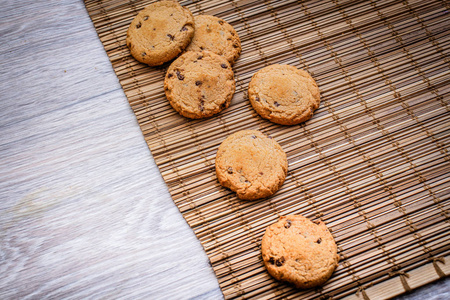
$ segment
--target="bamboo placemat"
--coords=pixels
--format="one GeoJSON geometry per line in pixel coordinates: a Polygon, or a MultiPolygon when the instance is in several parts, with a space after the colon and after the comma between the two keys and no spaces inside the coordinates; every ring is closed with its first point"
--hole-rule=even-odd
{"type": "Polygon", "coordinates": [[[450,186],[448,144],[450,140],[450,76],[449,63],[450,31],[449,4],[445,1],[357,1],[351,0],[313,1],[267,1],[245,0],[223,1],[179,1],[195,14],[210,14],[225,19],[235,27],[241,39],[243,52],[234,67],[237,87],[231,106],[217,116],[204,120],[189,120],[180,116],[173,110],[164,96],[163,81],[168,64],[154,68],[139,63],[130,56],[125,41],[127,27],[137,12],[153,1],[87,0],[86,6],[163,177],[177,206],[201,242],[212,264],[225,298],[334,298],[376,299],[391,297],[450,274],[449,206],[450,186]],[[276,282],[266,273],[260,255],[260,240],[266,227],[283,215],[294,213],[322,220],[332,229],[342,260],[330,281],[320,289],[298,290],[287,284],[276,282]],[[258,129],[276,139],[287,153],[289,164],[288,176],[280,191],[269,199],[251,202],[237,200],[233,193],[221,187],[215,176],[214,161],[217,148],[228,135],[241,129],[258,129]],[[321,106],[310,121],[296,126],[280,126],[261,119],[251,107],[247,98],[249,78],[259,69],[273,63],[289,64],[305,69],[316,79],[321,91],[321,106]]]}

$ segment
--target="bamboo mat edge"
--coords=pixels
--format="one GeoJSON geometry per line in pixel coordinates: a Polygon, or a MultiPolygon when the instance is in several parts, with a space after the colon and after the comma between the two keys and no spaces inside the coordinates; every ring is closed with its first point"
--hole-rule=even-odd
{"type": "Polygon", "coordinates": [[[348,300],[375,299],[386,299],[396,297],[414,290],[447,277],[450,276],[450,264],[446,264],[442,262],[443,261],[447,262],[450,261],[450,255],[446,255],[448,256],[442,257],[442,261],[432,261],[420,267],[414,269],[404,274],[399,274],[389,279],[374,285],[371,285],[358,289],[356,293],[348,296],[342,299],[348,300]]]}

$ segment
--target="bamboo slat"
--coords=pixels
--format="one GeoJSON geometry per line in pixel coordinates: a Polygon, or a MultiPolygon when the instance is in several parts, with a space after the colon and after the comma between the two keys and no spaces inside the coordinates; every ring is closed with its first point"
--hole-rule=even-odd
{"type": "Polygon", "coordinates": [[[235,27],[241,39],[243,51],[235,66],[236,92],[230,107],[215,117],[203,120],[189,120],[180,116],[173,110],[164,96],[163,79],[169,64],[153,68],[139,63],[132,58],[125,44],[126,30],[137,12],[153,1],[85,0],[86,7],[139,123],[145,138],[175,203],[201,242],[210,260],[225,298],[290,299],[334,298],[373,299],[392,297],[450,274],[449,210],[450,206],[450,159],[448,148],[450,141],[450,62],[448,56],[450,47],[448,5],[446,1],[399,0],[361,1],[339,0],[281,1],[231,0],[179,1],[195,14],[211,14],[226,20],[235,27]],[[301,290],[272,279],[265,270],[260,255],[260,241],[266,227],[280,216],[295,213],[324,221],[329,227],[338,245],[341,261],[334,275],[322,288],[301,290]],[[269,199],[251,202],[239,201],[232,192],[221,187],[215,176],[214,161],[217,148],[227,136],[243,128],[260,130],[276,139],[287,153],[289,169],[286,181],[278,193],[269,199]],[[296,126],[281,126],[262,119],[252,109],[247,97],[247,88],[252,75],[261,68],[274,63],[290,64],[306,70],[316,79],[321,91],[321,106],[310,121],[296,126]]]}

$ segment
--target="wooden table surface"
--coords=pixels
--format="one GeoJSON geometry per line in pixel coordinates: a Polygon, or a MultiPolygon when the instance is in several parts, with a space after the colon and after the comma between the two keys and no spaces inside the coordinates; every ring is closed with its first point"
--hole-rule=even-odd
{"type": "MultiPolygon", "coordinates": [[[[20,1],[1,1],[0,20],[0,245],[0,299],[79,299],[83,298],[124,299],[217,299],[222,297],[217,281],[200,244],[172,201],[100,41],[82,2],[78,0],[20,1]]],[[[442,299],[450,297],[449,280],[444,280],[403,297],[401,299],[442,299]]]]}

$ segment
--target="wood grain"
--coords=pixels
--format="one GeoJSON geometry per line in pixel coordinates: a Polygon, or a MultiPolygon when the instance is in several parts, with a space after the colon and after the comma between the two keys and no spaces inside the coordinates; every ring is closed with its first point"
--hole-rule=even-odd
{"type": "Polygon", "coordinates": [[[0,299],[13,299],[150,298],[157,299],[193,298],[208,299],[222,297],[217,282],[200,244],[173,203],[143,138],[135,119],[82,2],[67,0],[63,1],[3,1],[1,10],[0,77],[2,84],[0,88],[0,237],[0,299]]]}

